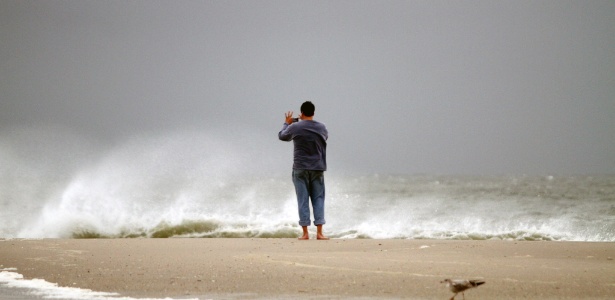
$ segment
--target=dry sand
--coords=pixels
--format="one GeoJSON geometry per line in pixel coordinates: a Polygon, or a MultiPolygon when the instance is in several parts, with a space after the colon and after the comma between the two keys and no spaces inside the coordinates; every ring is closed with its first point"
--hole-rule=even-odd
{"type": "MultiPolygon", "coordinates": [[[[615,243],[479,241],[417,240],[359,240],[299,241],[295,239],[181,239],[0,240],[0,268],[15,268],[27,278],[40,278],[65,286],[78,287],[136,297],[198,297],[202,299],[265,299],[269,298],[308,299],[448,299],[453,295],[439,282],[446,278],[483,279],[486,284],[465,293],[466,299],[610,299],[615,297],[615,243]]],[[[455,299],[463,299],[461,294],[455,299]]]]}

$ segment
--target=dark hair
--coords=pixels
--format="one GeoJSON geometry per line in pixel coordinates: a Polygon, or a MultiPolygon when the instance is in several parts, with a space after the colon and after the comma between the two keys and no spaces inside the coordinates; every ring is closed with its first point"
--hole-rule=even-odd
{"type": "Polygon", "coordinates": [[[308,117],[312,117],[314,114],[315,108],[314,104],[310,101],[306,101],[302,104],[300,109],[302,114],[308,117]]]}

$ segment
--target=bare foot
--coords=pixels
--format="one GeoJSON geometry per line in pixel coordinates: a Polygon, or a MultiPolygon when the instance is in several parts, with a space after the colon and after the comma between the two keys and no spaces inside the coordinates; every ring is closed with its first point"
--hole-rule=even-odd
{"type": "Polygon", "coordinates": [[[329,238],[321,234],[318,234],[317,237],[318,240],[329,240],[329,238]]]}
{"type": "Polygon", "coordinates": [[[322,225],[317,225],[317,234],[316,236],[318,240],[329,240],[329,238],[323,235],[323,225],[321,224],[322,225]]]}
{"type": "Polygon", "coordinates": [[[308,234],[304,234],[304,235],[298,238],[298,240],[309,240],[309,236],[308,234]]]}

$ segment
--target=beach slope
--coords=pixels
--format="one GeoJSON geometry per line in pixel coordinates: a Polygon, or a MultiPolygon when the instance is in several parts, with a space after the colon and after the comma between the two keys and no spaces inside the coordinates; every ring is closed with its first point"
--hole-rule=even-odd
{"type": "Polygon", "coordinates": [[[483,285],[465,292],[466,299],[611,299],[615,293],[615,243],[490,241],[408,240],[377,240],[365,239],[317,241],[299,241],[294,239],[192,239],[173,238],[169,239],[15,240],[0,240],[0,268],[14,268],[26,278],[39,278],[64,286],[83,288],[135,297],[197,297],[201,299],[268,299],[272,298],[305,299],[319,298],[324,299],[448,299],[454,295],[439,282],[446,278],[459,279],[479,279],[487,282],[483,285]]]}

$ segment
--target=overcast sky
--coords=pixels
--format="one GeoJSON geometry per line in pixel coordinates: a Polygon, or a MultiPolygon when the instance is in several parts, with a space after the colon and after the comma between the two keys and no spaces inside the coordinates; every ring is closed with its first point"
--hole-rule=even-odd
{"type": "MultiPolygon", "coordinates": [[[[3,149],[19,149],[14,132],[46,132],[25,144],[43,151],[50,135],[59,140],[67,132],[110,148],[144,135],[165,137],[178,132],[215,132],[232,143],[240,143],[269,159],[279,157],[281,168],[289,168],[292,145],[276,140],[287,110],[297,111],[305,99],[316,104],[316,119],[326,124],[330,133],[328,156],[330,172],[461,174],[574,174],[615,173],[615,1],[170,1],[0,1],[0,140],[3,149]]],[[[79,147],[66,147],[66,154],[79,147]]]]}

